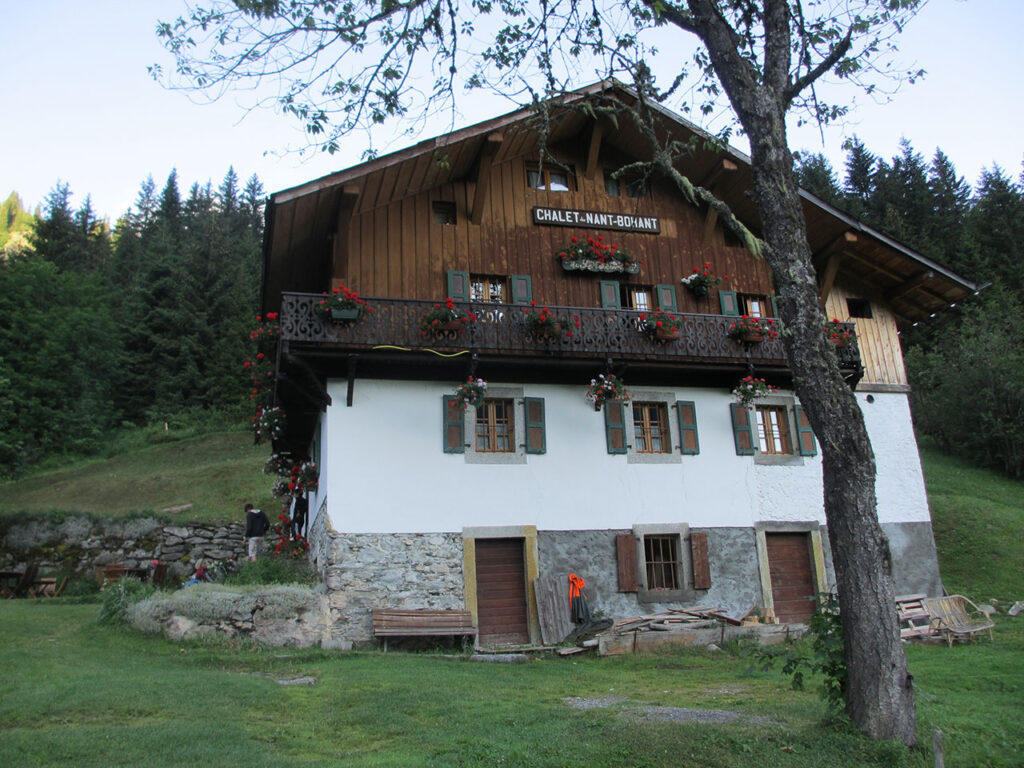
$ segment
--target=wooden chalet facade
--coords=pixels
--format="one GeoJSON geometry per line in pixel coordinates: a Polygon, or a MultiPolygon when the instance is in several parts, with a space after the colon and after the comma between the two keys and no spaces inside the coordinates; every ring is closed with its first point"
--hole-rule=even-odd
{"type": "MultiPolygon", "coordinates": [[[[808,596],[833,585],[822,504],[820,456],[794,396],[783,346],[777,338],[747,345],[727,336],[739,314],[773,316],[771,271],[724,228],[713,210],[689,202],[667,179],[614,175],[616,170],[646,156],[643,138],[623,120],[616,128],[577,106],[591,98],[632,98],[626,88],[597,86],[579,91],[556,108],[546,136],[550,159],[539,164],[540,134],[530,111],[516,112],[279,193],[268,201],[263,311],[280,313],[276,396],[289,421],[275,448],[319,460],[321,489],[310,500],[312,553],[330,591],[337,637],[368,641],[371,608],[454,608],[471,610],[485,644],[541,641],[534,583],[538,577],[583,576],[592,611],[615,618],[699,603],[742,613],[755,606],[768,619],[800,620],[810,611],[808,596]],[[371,309],[354,322],[335,323],[313,312],[324,293],[341,284],[359,293],[371,309]],[[572,243],[597,239],[640,260],[638,268],[614,260],[587,264],[561,257],[572,243]],[[616,374],[632,397],[596,412],[583,393],[598,374],[616,374]],[[422,317],[445,299],[474,319],[454,331],[422,331],[422,317]],[[766,379],[778,390],[747,408],[736,404],[730,390],[747,374],[766,379]],[[659,340],[642,330],[646,316],[658,309],[684,318],[678,340],[659,340]],[[467,376],[488,380],[487,399],[479,409],[455,407],[450,398],[467,376]],[[565,319],[568,333],[541,334],[527,322],[531,305],[565,319]],[[707,264],[721,281],[699,296],[683,282],[707,264]]],[[[893,551],[897,592],[939,593],[940,585],[897,330],[963,299],[975,286],[807,195],[805,209],[826,314],[854,325],[857,341],[836,352],[865,413],[879,465],[879,514],[893,551]]],[[[746,157],[699,144],[681,171],[721,198],[754,233],[759,229],[746,157]]],[[[684,141],[701,134],[681,118],[663,113],[663,129],[684,141]]]]}

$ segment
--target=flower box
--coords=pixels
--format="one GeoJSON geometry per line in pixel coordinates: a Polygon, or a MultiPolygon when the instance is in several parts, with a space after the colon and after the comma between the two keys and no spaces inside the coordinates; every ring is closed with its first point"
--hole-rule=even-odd
{"type": "Polygon", "coordinates": [[[610,274],[622,273],[629,274],[638,274],[641,266],[637,262],[627,264],[619,261],[609,261],[603,262],[593,259],[562,259],[561,264],[564,271],[579,271],[610,274]]]}
{"type": "Polygon", "coordinates": [[[759,344],[767,338],[772,339],[778,337],[778,332],[775,327],[775,320],[771,318],[764,318],[744,315],[729,326],[727,333],[729,337],[743,344],[759,344]]]}
{"type": "Polygon", "coordinates": [[[581,271],[599,273],[616,273],[637,274],[640,269],[640,258],[614,243],[605,243],[602,236],[588,237],[585,233],[580,236],[573,236],[568,246],[556,253],[564,271],[581,271]]]}
{"type": "Polygon", "coordinates": [[[654,330],[654,338],[659,341],[672,341],[680,339],[680,328],[660,327],[654,330]]]}
{"type": "Polygon", "coordinates": [[[330,317],[333,322],[353,322],[359,320],[361,313],[361,308],[357,307],[352,308],[336,309],[330,309],[330,317]]]}

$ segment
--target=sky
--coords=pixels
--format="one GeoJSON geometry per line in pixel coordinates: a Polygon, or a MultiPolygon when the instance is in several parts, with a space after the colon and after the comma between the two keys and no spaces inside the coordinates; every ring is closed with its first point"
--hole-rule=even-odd
{"type": "MultiPolygon", "coordinates": [[[[358,163],[366,146],[365,136],[355,135],[334,155],[316,152],[302,156],[286,150],[305,145],[303,133],[294,121],[270,109],[247,110],[246,94],[232,94],[213,104],[199,103],[184,93],[165,89],[151,78],[146,67],[156,62],[173,69],[173,63],[154,33],[157,20],[169,21],[184,12],[185,0],[92,0],[37,0],[15,3],[9,0],[0,14],[0,56],[6,73],[0,125],[0,201],[16,191],[30,210],[41,204],[59,181],[69,184],[75,208],[89,195],[96,214],[113,222],[134,204],[143,181],[151,174],[159,190],[175,168],[183,195],[194,182],[219,184],[230,166],[244,181],[256,173],[268,195],[358,163]]],[[[823,139],[817,128],[790,129],[790,148],[825,153],[841,175],[844,139],[856,134],[873,153],[887,159],[898,154],[903,136],[928,160],[941,147],[969,183],[975,184],[983,168],[998,165],[1016,179],[1024,162],[1024,49],[1019,32],[1024,16],[1024,0],[931,0],[900,38],[900,62],[927,70],[926,78],[900,91],[884,105],[848,86],[837,96],[852,107],[844,124],[826,128],[823,139]]],[[[510,111],[509,103],[485,102],[483,113],[474,97],[473,113],[464,106],[458,128],[510,111]]],[[[447,123],[417,136],[404,137],[386,148],[396,150],[446,130],[447,123]]]]}

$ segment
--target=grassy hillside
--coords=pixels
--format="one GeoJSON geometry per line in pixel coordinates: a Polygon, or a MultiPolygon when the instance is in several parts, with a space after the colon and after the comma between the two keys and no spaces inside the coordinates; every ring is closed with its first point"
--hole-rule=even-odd
{"type": "Polygon", "coordinates": [[[261,471],[270,450],[265,446],[254,446],[250,431],[215,432],[199,437],[164,437],[162,442],[151,444],[111,458],[90,460],[0,485],[0,515],[62,512],[85,512],[100,516],[139,513],[157,513],[166,508],[192,504],[192,508],[177,515],[176,519],[195,521],[224,521],[241,518],[244,503],[249,501],[266,509],[275,508],[270,491],[272,478],[261,471]]]}
{"type": "Polygon", "coordinates": [[[1024,484],[987,469],[981,469],[933,449],[924,448],[922,457],[943,581],[948,592],[968,595],[977,602],[1011,602],[1024,599],[1024,548],[1020,545],[1024,532],[1024,484]]]}

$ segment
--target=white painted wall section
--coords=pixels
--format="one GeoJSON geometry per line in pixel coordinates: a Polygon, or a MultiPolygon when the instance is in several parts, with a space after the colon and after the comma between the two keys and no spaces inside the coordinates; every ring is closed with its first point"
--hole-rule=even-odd
{"type": "MultiPolygon", "coordinates": [[[[346,382],[332,379],[327,388],[334,403],[323,422],[321,493],[327,494],[331,526],[337,531],[357,533],[386,532],[404,533],[458,531],[467,526],[535,525],[542,530],[630,529],[633,524],[686,522],[692,527],[748,527],[763,520],[823,520],[820,457],[795,458],[791,466],[761,466],[750,456],[736,456],[729,412],[730,394],[720,389],[676,389],[677,399],[695,401],[701,453],[670,464],[637,464],[607,452],[603,417],[584,397],[584,386],[506,384],[522,388],[526,396],[545,399],[547,454],[527,456],[525,464],[468,464],[464,455],[443,453],[442,396],[454,392],[455,383],[357,380],[353,407],[345,407],[346,382]]],[[[879,479],[889,502],[905,493],[923,492],[919,461],[909,424],[909,412],[895,403],[876,408],[882,400],[877,394],[869,428],[875,441],[886,444],[886,459],[892,464],[879,479]],[[898,417],[908,422],[895,439],[876,439],[876,431],[884,436],[898,417]],[[907,480],[908,467],[917,466],[917,477],[907,480]],[[899,453],[909,449],[909,460],[899,453]]],[[[926,503],[900,503],[882,517],[883,522],[908,520],[906,509],[928,520],[926,503]]],[[[466,410],[466,439],[472,439],[473,410],[466,410]]],[[[644,388],[630,387],[634,401],[643,399],[644,388]]],[[[668,413],[675,434],[675,410],[668,413]]],[[[678,454],[678,434],[672,443],[678,454]]]]}

